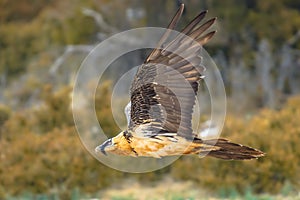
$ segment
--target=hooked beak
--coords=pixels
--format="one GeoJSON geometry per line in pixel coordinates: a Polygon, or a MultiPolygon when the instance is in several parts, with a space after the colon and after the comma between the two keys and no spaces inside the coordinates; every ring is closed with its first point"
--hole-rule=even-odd
{"type": "Polygon", "coordinates": [[[100,152],[105,155],[107,155],[105,151],[105,146],[103,144],[98,146],[95,148],[95,150],[97,153],[100,152]]]}
{"type": "Polygon", "coordinates": [[[102,154],[107,155],[106,151],[105,150],[106,147],[112,146],[112,142],[110,138],[109,140],[107,140],[103,143],[95,148],[96,153],[97,152],[101,152],[102,154]]]}

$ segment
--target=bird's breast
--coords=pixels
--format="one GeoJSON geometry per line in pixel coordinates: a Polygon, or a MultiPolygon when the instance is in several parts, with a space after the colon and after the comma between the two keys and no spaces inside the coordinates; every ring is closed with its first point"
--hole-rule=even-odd
{"type": "Polygon", "coordinates": [[[166,156],[170,156],[186,154],[195,148],[193,142],[189,141],[184,138],[176,136],[173,137],[157,136],[154,138],[137,138],[133,137],[130,144],[132,148],[136,153],[137,156],[141,156],[150,157],[160,158],[166,156]]]}

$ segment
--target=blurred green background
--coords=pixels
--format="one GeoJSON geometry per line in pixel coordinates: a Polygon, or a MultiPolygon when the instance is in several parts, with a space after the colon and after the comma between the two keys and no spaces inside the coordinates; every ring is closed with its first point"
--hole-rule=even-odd
{"type": "MultiPolygon", "coordinates": [[[[133,28],[147,26],[166,27],[181,2],[174,0],[87,0],[20,0],[16,1],[0,0],[0,199],[182,199],[217,199],[221,198],[240,199],[300,199],[300,29],[300,0],[225,0],[194,0],[184,1],[186,9],[179,25],[179,29],[202,10],[208,9],[210,17],[219,17],[215,28],[219,31],[206,48],[217,64],[222,74],[228,98],[227,107],[228,112],[222,136],[262,150],[267,153],[266,157],[252,161],[222,161],[212,158],[182,157],[170,166],[154,172],[142,174],[133,174],[123,173],[106,167],[91,156],[82,146],[75,130],[70,103],[74,76],[83,59],[94,46],[114,33],[133,28]]],[[[112,82],[108,81],[98,88],[102,95],[96,95],[97,115],[105,132],[113,134],[120,132],[111,115],[110,100],[112,82]]],[[[134,58],[136,63],[143,61],[145,55],[139,55],[134,58]]]]}

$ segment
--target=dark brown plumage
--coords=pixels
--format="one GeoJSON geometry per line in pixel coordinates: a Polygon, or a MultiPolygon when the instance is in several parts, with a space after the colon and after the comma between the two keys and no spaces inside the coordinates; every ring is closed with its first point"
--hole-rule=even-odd
{"type": "Polygon", "coordinates": [[[193,133],[192,126],[192,115],[200,80],[204,78],[202,75],[205,69],[202,65],[201,49],[204,44],[208,42],[217,31],[207,31],[214,23],[217,18],[213,18],[199,25],[206,15],[207,11],[203,11],[197,16],[176,36],[172,36],[172,32],[180,18],[184,8],[183,3],[173,18],[166,31],[158,43],[157,47],[152,51],[143,64],[139,68],[133,81],[130,92],[131,98],[130,119],[128,129],[122,132],[112,139],[105,142],[96,148],[96,151],[109,152],[121,155],[136,156],[147,156],[159,158],[165,156],[188,154],[206,155],[228,160],[240,160],[257,158],[263,156],[264,153],[256,149],[231,142],[225,139],[219,139],[203,140],[193,133]]]}

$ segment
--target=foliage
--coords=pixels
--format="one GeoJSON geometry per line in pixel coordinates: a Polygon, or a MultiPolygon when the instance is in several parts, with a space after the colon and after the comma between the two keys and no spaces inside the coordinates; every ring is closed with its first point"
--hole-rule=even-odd
{"type": "MultiPolygon", "coordinates": [[[[13,107],[0,104],[0,199],[24,195],[28,200],[32,197],[57,199],[58,195],[62,199],[76,198],[78,194],[77,188],[84,194],[94,193],[125,178],[134,178],[143,183],[159,180],[166,175],[182,180],[191,180],[200,185],[228,196],[243,193],[250,199],[253,193],[273,192],[288,195],[299,188],[300,130],[299,124],[300,112],[300,97],[291,98],[280,110],[264,109],[249,119],[242,119],[238,116],[228,116],[222,136],[265,151],[267,156],[258,160],[226,162],[210,158],[198,159],[194,157],[183,157],[173,165],[152,173],[137,175],[123,174],[106,167],[99,163],[84,150],[76,133],[70,108],[70,87],[57,88],[53,85],[44,83],[49,81],[48,70],[66,45],[87,44],[99,42],[97,37],[108,30],[98,30],[93,19],[83,14],[81,9],[87,7],[101,13],[108,24],[121,30],[130,28],[132,24],[137,25],[165,26],[169,18],[174,12],[177,3],[171,0],[161,0],[155,4],[150,0],[145,1],[127,0],[123,4],[118,1],[98,0],[100,1],[68,0],[64,1],[32,0],[9,1],[0,0],[0,86],[4,96],[8,94],[20,105],[17,110],[13,107]],[[130,23],[126,17],[128,8],[141,8],[147,15],[130,23]],[[26,101],[37,91],[39,97],[28,106],[26,101]],[[40,76],[42,68],[47,72],[40,76]],[[32,78],[26,81],[26,77],[32,78]]],[[[273,59],[280,63],[276,53],[284,44],[291,45],[295,49],[300,46],[299,39],[289,43],[300,27],[300,1],[290,0],[275,1],[271,0],[230,0],[222,2],[211,0],[186,2],[187,9],[183,15],[183,21],[187,22],[202,8],[210,10],[209,15],[218,16],[222,27],[208,48],[214,52],[223,51],[228,62],[241,57],[246,63],[246,74],[252,78],[255,73],[253,62],[260,39],[267,38],[274,54],[273,59]]],[[[107,82],[97,89],[95,100],[97,117],[105,132],[112,136],[120,131],[112,118],[110,100],[111,94],[110,83],[107,82]]],[[[233,61],[223,74],[232,81],[232,70],[238,68],[233,61]]],[[[244,92],[243,87],[252,87],[257,79],[250,81],[241,80],[242,86],[238,85],[244,92]]],[[[249,98],[249,94],[245,95],[253,104],[257,104],[256,98],[262,98],[258,91],[250,89],[257,97],[249,98]]],[[[270,71],[276,75],[284,74],[277,67],[270,71]]],[[[298,56],[291,57],[293,67],[297,66],[298,56]]],[[[291,77],[297,78],[300,74],[294,73],[291,77]]],[[[296,55],[296,50],[290,54],[296,55]]]]}
{"type": "Polygon", "coordinates": [[[112,94],[111,87],[111,83],[110,81],[106,81],[99,87],[97,89],[95,97],[95,106],[97,118],[104,132],[105,133],[106,133],[108,137],[112,137],[116,135],[116,134],[120,132],[120,130],[116,124],[112,115],[111,110],[111,100],[112,94]]]}
{"type": "Polygon", "coordinates": [[[11,114],[11,110],[3,105],[0,104],[0,138],[1,140],[2,132],[2,128],[4,124],[9,118],[11,114]]]}
{"type": "Polygon", "coordinates": [[[7,107],[5,105],[1,105],[0,103],[0,128],[2,127],[6,120],[8,120],[11,114],[11,110],[7,107]]]}
{"type": "Polygon", "coordinates": [[[68,87],[55,92],[48,88],[45,93],[45,103],[37,112],[35,109],[14,113],[5,123],[3,129],[3,134],[0,143],[1,150],[0,155],[0,198],[2,199],[8,195],[20,195],[25,191],[37,194],[57,194],[63,199],[69,199],[73,188],[78,187],[86,193],[94,193],[100,189],[113,183],[112,179],[117,181],[121,174],[102,165],[90,156],[88,152],[84,150],[74,127],[70,111],[70,91],[68,87]]]}
{"type": "Polygon", "coordinates": [[[42,97],[44,104],[38,107],[34,114],[35,126],[38,130],[39,133],[45,133],[50,131],[55,128],[57,129],[65,127],[73,126],[73,119],[72,114],[70,108],[70,96],[71,88],[67,87],[61,89],[57,92],[53,94],[52,87],[49,85],[45,86],[42,97]]]}
{"type": "MultiPolygon", "coordinates": [[[[0,5],[2,4],[6,5],[1,10],[0,19],[1,23],[0,34],[0,59],[0,73],[6,74],[9,79],[18,75],[28,69],[32,60],[41,54],[50,50],[57,45],[86,43],[93,39],[96,29],[94,22],[90,17],[85,16],[81,13],[82,5],[78,7],[70,6],[66,8],[61,4],[57,0],[50,3],[47,1],[32,2],[32,0],[23,0],[17,3],[10,1],[0,1],[0,5]],[[70,12],[64,12],[66,9],[70,10],[70,12]]],[[[87,2],[85,6],[90,6],[87,2]]]]}
{"type": "Polygon", "coordinates": [[[1,10],[0,18],[0,22],[21,21],[26,21],[31,20],[38,15],[42,8],[43,8],[50,5],[55,1],[42,0],[38,1],[30,0],[21,0],[16,3],[8,2],[10,1],[1,0],[0,3],[1,7],[6,8],[1,10]]]}
{"type": "MultiPolygon", "coordinates": [[[[73,193],[68,192],[77,187],[84,193],[93,193],[116,182],[122,178],[136,178],[143,182],[158,180],[166,175],[170,175],[176,179],[193,181],[203,187],[216,191],[224,190],[226,194],[233,194],[232,190],[247,194],[247,187],[256,193],[267,192],[289,194],[299,187],[299,166],[300,150],[297,144],[300,140],[300,129],[298,121],[300,114],[300,97],[291,98],[283,108],[277,111],[265,109],[250,119],[246,120],[232,116],[228,116],[225,126],[223,136],[235,141],[263,150],[268,154],[264,157],[257,160],[247,161],[223,161],[212,158],[204,158],[200,160],[195,157],[183,157],[171,166],[158,171],[141,175],[124,175],[102,165],[90,156],[83,148],[76,133],[73,123],[67,122],[71,119],[69,101],[70,88],[65,88],[55,92],[48,88],[45,93],[45,103],[38,111],[34,109],[12,113],[6,120],[3,126],[3,133],[0,143],[1,148],[0,183],[0,196],[5,197],[4,193],[12,195],[19,195],[26,191],[36,194],[58,194],[62,197],[67,198],[73,193]]],[[[112,124],[108,111],[109,104],[104,100],[111,96],[108,83],[98,89],[101,96],[95,98],[102,106],[98,107],[97,115],[101,117],[105,116],[108,120],[107,131],[112,124]]]]}
{"type": "Polygon", "coordinates": [[[255,6],[249,13],[249,20],[251,27],[257,34],[258,38],[268,38],[272,39],[278,43],[284,42],[293,36],[297,32],[300,25],[299,14],[299,7],[290,6],[291,1],[264,1],[259,3],[256,1],[255,6]],[[282,9],[284,7],[287,9],[282,9]],[[285,23],[288,21],[290,23],[285,23]]]}
{"type": "Polygon", "coordinates": [[[227,117],[222,137],[230,138],[230,140],[254,147],[266,152],[266,156],[257,160],[245,161],[232,161],[228,162],[211,158],[205,158],[199,161],[193,157],[184,157],[175,163],[172,168],[172,175],[178,179],[193,180],[197,182],[201,185],[216,191],[222,189],[230,190],[235,189],[241,192],[245,192],[247,188],[251,188],[256,193],[268,192],[273,193],[279,193],[286,186],[286,182],[290,183],[294,189],[299,188],[300,173],[298,173],[300,169],[300,149],[298,144],[300,140],[300,127],[299,123],[300,113],[300,97],[295,97],[290,99],[282,109],[277,111],[273,110],[265,109],[247,121],[233,116],[227,116],[227,117]]]}

